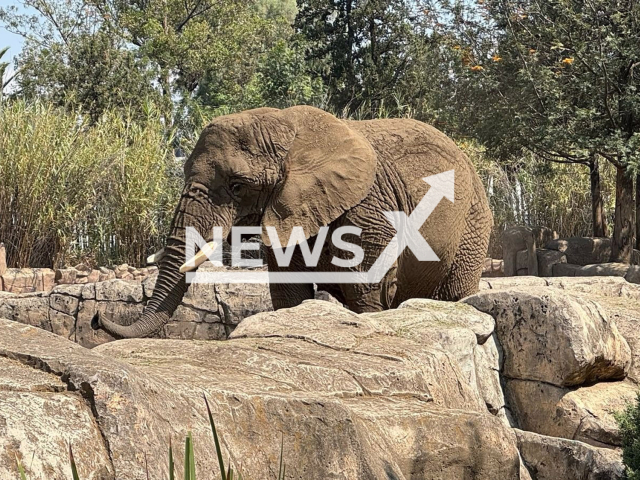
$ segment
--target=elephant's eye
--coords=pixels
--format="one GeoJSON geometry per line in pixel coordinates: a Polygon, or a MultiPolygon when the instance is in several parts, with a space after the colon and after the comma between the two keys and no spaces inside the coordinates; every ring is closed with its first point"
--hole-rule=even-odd
{"type": "Polygon", "coordinates": [[[236,196],[240,195],[243,189],[243,184],[239,183],[233,183],[231,186],[231,193],[236,196]]]}

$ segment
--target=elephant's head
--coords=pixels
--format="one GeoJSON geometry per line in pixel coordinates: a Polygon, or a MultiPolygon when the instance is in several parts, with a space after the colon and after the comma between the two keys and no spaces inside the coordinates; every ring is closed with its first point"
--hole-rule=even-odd
{"type": "Polygon", "coordinates": [[[367,140],[335,117],[315,108],[301,106],[283,110],[259,109],[217,118],[205,128],[185,166],[185,186],[174,216],[164,253],[159,265],[159,274],[153,294],[140,319],[131,326],[122,326],[105,319],[99,319],[100,326],[116,336],[127,338],[148,336],[159,330],[169,319],[181,301],[187,287],[184,274],[179,269],[185,262],[185,233],[187,227],[194,227],[204,239],[212,240],[214,226],[221,226],[226,237],[234,225],[262,225],[264,244],[271,245],[263,227],[273,226],[285,244],[294,226],[303,226],[306,238],[315,236],[321,227],[330,223],[365,198],[374,180],[376,167],[376,155],[367,140]]]}

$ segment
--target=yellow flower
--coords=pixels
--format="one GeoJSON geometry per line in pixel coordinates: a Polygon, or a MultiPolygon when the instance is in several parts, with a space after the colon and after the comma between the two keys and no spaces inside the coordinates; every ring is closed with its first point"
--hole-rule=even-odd
{"type": "Polygon", "coordinates": [[[571,65],[574,61],[574,59],[570,57],[569,57],[562,59],[562,63],[566,65],[571,65]]]}
{"type": "Polygon", "coordinates": [[[460,45],[456,45],[452,47],[454,50],[460,50],[461,48],[461,46],[460,45]]]}
{"type": "Polygon", "coordinates": [[[483,67],[479,65],[476,65],[470,68],[472,69],[470,70],[475,71],[481,71],[485,69],[483,67]]]}
{"type": "Polygon", "coordinates": [[[496,54],[496,56],[495,54],[492,58],[492,60],[495,62],[500,62],[502,59],[502,57],[501,57],[496,54]]]}

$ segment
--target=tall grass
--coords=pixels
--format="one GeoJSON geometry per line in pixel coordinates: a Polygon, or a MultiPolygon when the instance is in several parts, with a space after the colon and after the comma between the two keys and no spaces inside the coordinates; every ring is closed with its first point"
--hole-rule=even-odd
{"type": "Polygon", "coordinates": [[[159,116],[150,108],[145,123],[133,123],[126,115],[106,114],[95,124],[89,125],[85,118],[43,104],[14,101],[0,104],[0,240],[6,244],[8,266],[56,267],[81,262],[105,265],[125,262],[139,265],[148,253],[160,245],[179,193],[180,181],[180,168],[172,154],[170,139],[164,138],[159,116]]]}

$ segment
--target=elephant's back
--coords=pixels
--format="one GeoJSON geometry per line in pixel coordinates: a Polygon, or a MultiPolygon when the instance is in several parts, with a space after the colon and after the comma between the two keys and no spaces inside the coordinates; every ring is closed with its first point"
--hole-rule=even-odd
{"type": "Polygon", "coordinates": [[[451,170],[455,171],[455,201],[463,204],[468,202],[474,190],[474,182],[475,170],[468,158],[448,136],[430,125],[412,119],[382,119],[367,121],[348,121],[349,126],[363,135],[371,144],[378,155],[379,160],[389,164],[398,174],[411,198],[417,202],[427,193],[428,186],[421,178],[451,170]]]}

